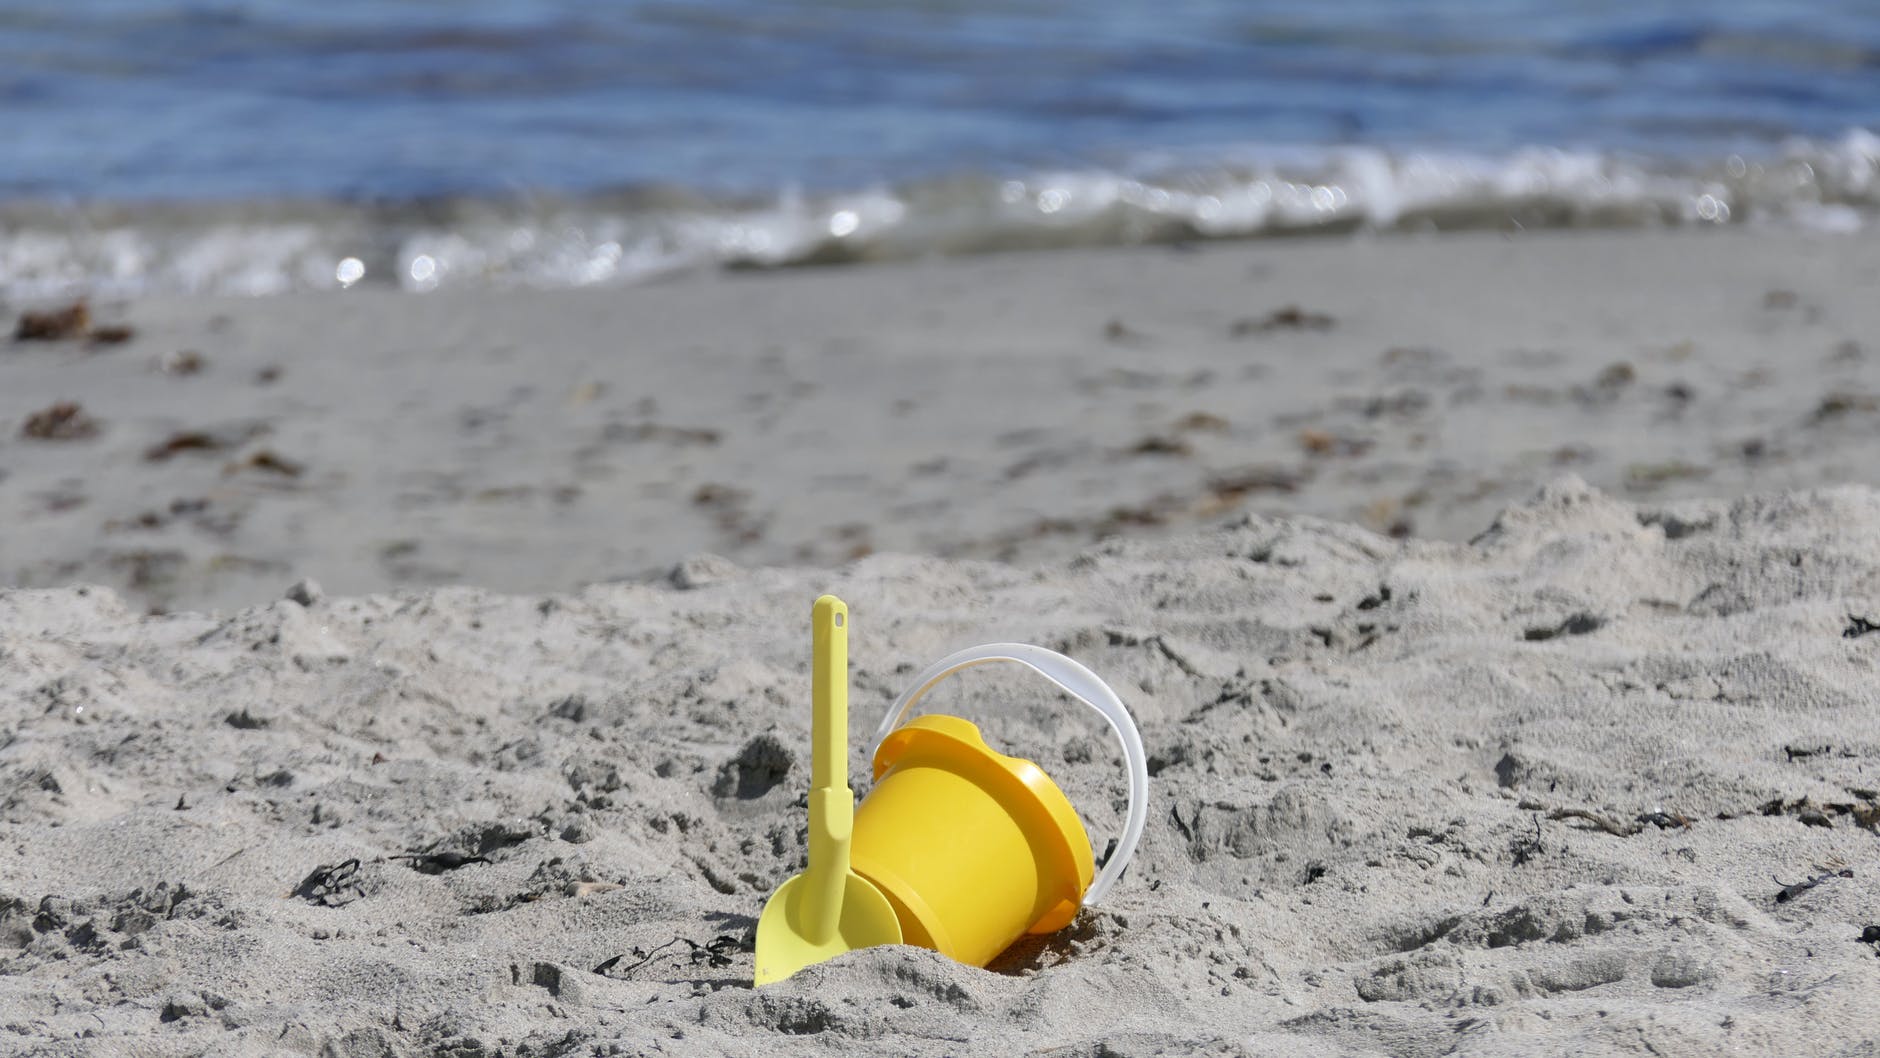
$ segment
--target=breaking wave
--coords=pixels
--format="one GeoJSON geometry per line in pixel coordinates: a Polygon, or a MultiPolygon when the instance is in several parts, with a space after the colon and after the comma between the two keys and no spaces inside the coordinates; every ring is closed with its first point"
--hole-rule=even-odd
{"type": "Polygon", "coordinates": [[[1766,156],[1733,155],[1696,162],[1667,162],[1608,153],[1532,148],[1497,157],[1354,147],[1148,155],[1122,167],[948,179],[817,195],[787,191],[763,201],[721,199],[675,190],[637,190],[573,198],[449,199],[390,204],[304,203],[134,206],[36,203],[0,206],[0,293],[13,297],[187,293],[257,295],[366,286],[420,291],[464,286],[561,287],[631,283],[687,270],[797,266],[1020,250],[1379,232],[1677,227],[1755,224],[1830,233],[1859,232],[1880,216],[1880,135],[1856,130],[1833,142],[1796,141],[1766,156]]]}

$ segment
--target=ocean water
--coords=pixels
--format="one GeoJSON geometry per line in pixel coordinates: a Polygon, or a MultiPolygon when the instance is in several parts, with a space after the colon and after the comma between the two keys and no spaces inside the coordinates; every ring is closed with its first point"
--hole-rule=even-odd
{"type": "Polygon", "coordinates": [[[686,268],[867,260],[1012,248],[1384,230],[1759,223],[1859,232],[1880,217],[1880,44],[1877,0],[1714,0],[1706,3],[1533,0],[1353,0],[1322,4],[1252,0],[693,0],[656,3],[565,0],[8,0],[0,4],[0,292],[185,290],[248,293],[355,285],[559,285],[624,282],[686,268]]]}

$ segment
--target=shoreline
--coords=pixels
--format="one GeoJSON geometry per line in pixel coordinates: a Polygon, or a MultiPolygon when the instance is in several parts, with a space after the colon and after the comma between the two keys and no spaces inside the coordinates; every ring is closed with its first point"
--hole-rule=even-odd
{"type": "Polygon", "coordinates": [[[124,296],[263,295],[369,287],[410,291],[572,289],[646,282],[688,272],[971,257],[1020,249],[1054,250],[1203,244],[1272,239],[1418,236],[1423,234],[1743,230],[1792,235],[1860,235],[1880,219],[1880,136],[1852,125],[1831,136],[1689,155],[1527,144],[1487,151],[1433,147],[1272,145],[1261,151],[1088,160],[1048,167],[980,168],[755,187],[656,182],[558,191],[422,191],[384,196],[158,197],[0,201],[0,298],[54,296],[88,290],[124,296]]]}

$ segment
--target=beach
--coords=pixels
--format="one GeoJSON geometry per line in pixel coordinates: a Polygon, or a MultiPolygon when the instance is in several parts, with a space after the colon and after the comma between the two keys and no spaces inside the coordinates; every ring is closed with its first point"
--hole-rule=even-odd
{"type": "Polygon", "coordinates": [[[227,609],[264,602],[305,576],[344,596],[438,584],[532,593],[659,576],[690,554],[715,553],[740,564],[830,567],[874,551],[1022,561],[1071,554],[1103,537],[1181,536],[1240,512],[1319,515],[1390,535],[1464,541],[1540,484],[1569,472],[1618,497],[1649,502],[1869,482],[1880,389],[1878,250],[1873,240],[1732,231],[1403,237],[1014,254],[845,268],[694,274],[642,287],[548,291],[444,290],[420,297],[370,290],[244,298],[165,298],[92,304],[96,324],[134,327],[128,342],[13,342],[0,352],[0,581],[23,586],[107,585],[137,609],[227,609]],[[23,436],[28,418],[66,401],[83,412],[64,440],[23,436]]]}
{"type": "MultiPolygon", "coordinates": [[[[0,346],[0,904],[0,1052],[40,1055],[508,1055],[821,1053],[1131,1055],[1872,1055],[1880,1034],[1880,740],[1880,499],[1870,458],[1880,434],[1880,245],[1868,237],[1737,231],[1516,233],[1134,247],[777,271],[689,273],[631,288],[95,299],[71,336],[0,346]],[[1061,933],[1025,940],[985,970],[910,947],[869,948],[753,991],[750,935],[767,894],[804,865],[810,601],[835,591],[854,613],[851,772],[867,791],[869,729],[920,667],[975,642],[1032,642],[1073,656],[1113,685],[1141,725],[1151,773],[1148,831],[1120,885],[1061,933]]],[[[1122,762],[1108,734],[1039,680],[991,669],[961,677],[930,704],[979,721],[994,747],[1039,763],[1070,795],[1100,857],[1123,820],[1122,762]]],[[[8,303],[5,321],[63,304],[8,303]]]]}

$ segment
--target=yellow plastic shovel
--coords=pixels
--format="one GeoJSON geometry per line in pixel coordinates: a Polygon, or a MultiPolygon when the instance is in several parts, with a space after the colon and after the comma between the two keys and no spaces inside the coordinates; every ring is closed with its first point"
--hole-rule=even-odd
{"type": "Polygon", "coordinates": [[[847,779],[847,606],[838,598],[825,594],[813,605],[812,726],[812,788],[809,796],[808,863],[806,871],[787,880],[767,901],[756,929],[755,984],[760,986],[787,978],[799,970],[854,949],[902,942],[900,923],[889,901],[871,882],[851,869],[849,855],[855,801],[847,779]]]}

